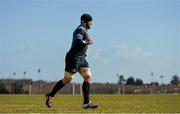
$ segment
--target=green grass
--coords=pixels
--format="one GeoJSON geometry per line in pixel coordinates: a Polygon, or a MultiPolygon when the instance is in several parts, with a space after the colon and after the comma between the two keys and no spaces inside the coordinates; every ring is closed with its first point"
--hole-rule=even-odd
{"type": "Polygon", "coordinates": [[[48,113],[79,113],[180,113],[180,95],[106,95],[102,95],[98,94],[100,95],[91,95],[91,97],[92,101],[99,105],[98,109],[82,109],[82,95],[57,95],[54,100],[52,108],[48,108],[45,106],[44,99],[45,101],[44,95],[0,95],[0,113],[8,112],[25,113],[35,113],[39,112],[48,113]]]}

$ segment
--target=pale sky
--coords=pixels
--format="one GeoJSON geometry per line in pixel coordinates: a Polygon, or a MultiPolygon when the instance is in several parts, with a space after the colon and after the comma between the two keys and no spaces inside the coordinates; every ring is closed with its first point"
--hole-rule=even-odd
{"type": "MultiPolygon", "coordinates": [[[[75,29],[80,23],[80,16],[84,13],[88,13],[92,15],[93,19],[93,26],[91,30],[89,30],[89,34],[94,40],[95,44],[89,47],[87,59],[91,68],[94,82],[110,82],[117,83],[116,73],[123,74],[126,79],[130,76],[143,79],[145,83],[155,81],[169,83],[173,75],[180,74],[180,48],[179,44],[180,40],[180,1],[178,0],[96,0],[89,0],[85,1],[81,0],[0,0],[0,73],[1,71],[0,77],[7,78],[31,78],[34,80],[41,79],[51,81],[57,81],[63,77],[64,69],[65,65],[64,60],[66,52],[69,50],[72,40],[72,34],[75,29]],[[40,67],[41,71],[40,77],[38,79],[37,71],[40,67]],[[154,71],[154,76],[152,79],[150,73],[154,71]],[[23,76],[23,71],[27,72],[26,76],[23,76]],[[164,76],[163,80],[160,79],[160,75],[164,76]],[[13,76],[13,72],[16,72],[16,77],[13,76]]],[[[74,78],[73,82],[81,82],[82,79],[77,72],[74,78]]]]}

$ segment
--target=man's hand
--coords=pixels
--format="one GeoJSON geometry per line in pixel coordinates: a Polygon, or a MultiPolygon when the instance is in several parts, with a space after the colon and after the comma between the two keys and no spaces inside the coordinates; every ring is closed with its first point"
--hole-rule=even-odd
{"type": "Polygon", "coordinates": [[[94,43],[92,39],[91,38],[87,38],[89,39],[86,39],[86,44],[89,45],[90,45],[94,43]]]}

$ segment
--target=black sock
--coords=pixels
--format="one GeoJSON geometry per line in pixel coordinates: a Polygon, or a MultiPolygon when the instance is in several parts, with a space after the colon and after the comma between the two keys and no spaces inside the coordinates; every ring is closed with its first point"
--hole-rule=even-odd
{"type": "Polygon", "coordinates": [[[49,96],[54,97],[54,96],[61,88],[65,86],[65,85],[62,80],[59,80],[54,87],[50,93],[49,96]]]}
{"type": "Polygon", "coordinates": [[[84,103],[85,104],[89,103],[89,99],[90,87],[90,83],[89,82],[85,82],[84,80],[82,88],[83,91],[84,103]]]}

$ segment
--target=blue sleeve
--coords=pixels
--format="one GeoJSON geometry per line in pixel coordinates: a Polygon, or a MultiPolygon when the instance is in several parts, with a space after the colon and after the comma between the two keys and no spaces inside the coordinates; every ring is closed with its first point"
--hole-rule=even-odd
{"type": "Polygon", "coordinates": [[[77,29],[74,33],[74,42],[75,40],[77,44],[82,46],[86,46],[87,45],[85,41],[87,39],[86,36],[86,31],[83,31],[85,30],[78,28],[80,29],[77,29]]]}

